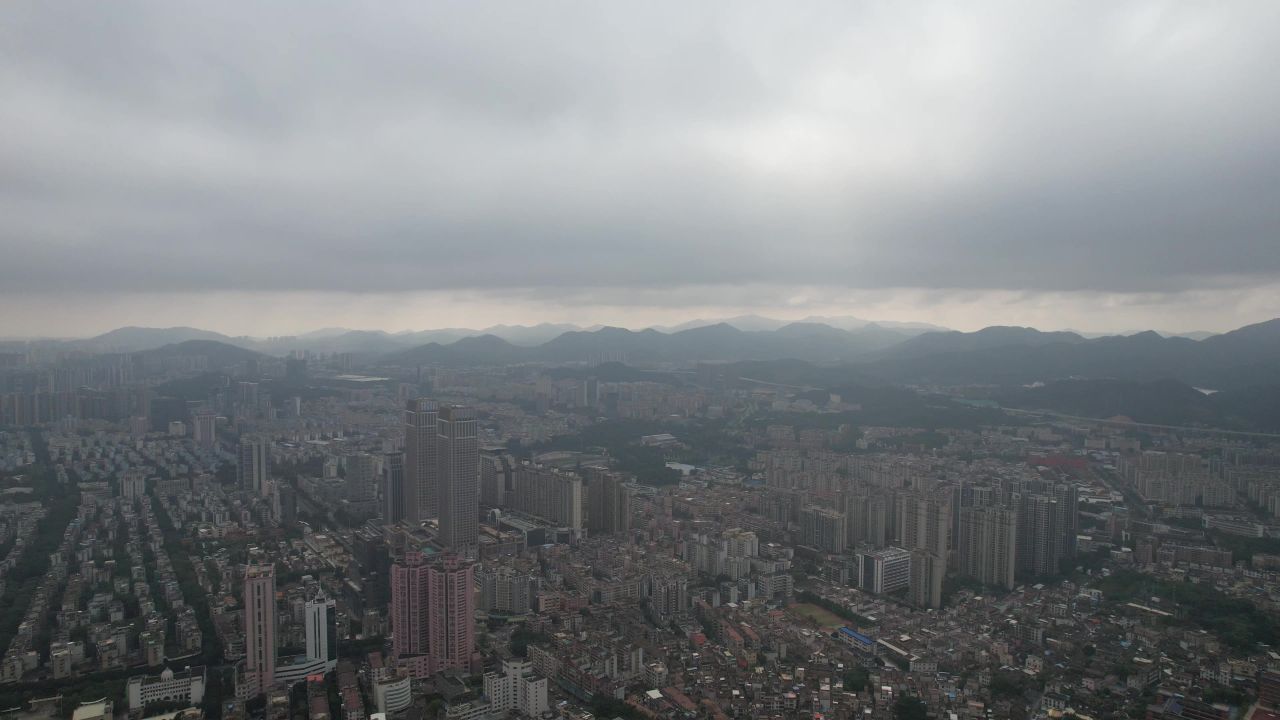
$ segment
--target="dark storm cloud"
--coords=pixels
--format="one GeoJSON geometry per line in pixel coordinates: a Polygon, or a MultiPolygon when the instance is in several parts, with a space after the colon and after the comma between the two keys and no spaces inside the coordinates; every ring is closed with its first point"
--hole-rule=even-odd
{"type": "Polygon", "coordinates": [[[811,4],[802,12],[779,4],[423,3],[8,3],[0,6],[0,285],[11,291],[258,290],[383,291],[518,288],[546,297],[562,287],[651,289],[731,285],[1137,291],[1159,292],[1274,281],[1280,274],[1280,86],[1270,74],[1280,63],[1280,6],[1274,3],[942,4],[811,4]]]}

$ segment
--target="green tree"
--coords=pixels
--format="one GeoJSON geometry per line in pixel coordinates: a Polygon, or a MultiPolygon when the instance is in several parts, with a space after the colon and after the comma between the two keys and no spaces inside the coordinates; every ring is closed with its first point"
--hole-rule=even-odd
{"type": "Polygon", "coordinates": [[[861,692],[866,690],[869,684],[869,674],[866,668],[861,666],[857,666],[844,673],[843,677],[844,687],[846,691],[861,692]]]}
{"type": "Polygon", "coordinates": [[[927,705],[917,697],[909,695],[900,695],[895,702],[893,709],[893,713],[895,720],[927,720],[927,705]]]}
{"type": "Polygon", "coordinates": [[[528,645],[550,640],[549,636],[542,633],[535,632],[522,625],[515,630],[512,634],[510,642],[510,649],[513,655],[523,658],[528,656],[528,645]]]}

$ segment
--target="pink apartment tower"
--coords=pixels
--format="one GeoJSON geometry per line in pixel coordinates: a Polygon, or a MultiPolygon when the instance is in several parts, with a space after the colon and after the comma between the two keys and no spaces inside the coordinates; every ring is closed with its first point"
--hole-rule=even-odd
{"type": "Polygon", "coordinates": [[[245,665],[246,671],[245,678],[253,696],[269,689],[274,683],[274,674],[276,663],[275,625],[276,621],[274,564],[263,564],[251,564],[246,567],[243,592],[244,606],[244,625],[246,658],[245,665]]]}
{"type": "Polygon", "coordinates": [[[409,551],[393,565],[391,573],[392,595],[390,611],[393,635],[393,652],[397,661],[415,677],[426,677],[449,668],[470,673],[475,655],[475,633],[474,564],[453,554],[429,559],[416,551],[409,551]]]}

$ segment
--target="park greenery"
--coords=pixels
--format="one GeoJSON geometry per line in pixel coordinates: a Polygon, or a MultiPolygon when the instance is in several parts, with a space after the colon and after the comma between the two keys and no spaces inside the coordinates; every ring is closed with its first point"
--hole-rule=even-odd
{"type": "Polygon", "coordinates": [[[1211,632],[1232,648],[1241,651],[1253,650],[1258,644],[1273,645],[1280,640],[1280,620],[1247,600],[1230,596],[1210,584],[1201,582],[1164,580],[1133,571],[1121,571],[1102,579],[1097,586],[1107,601],[1119,604],[1131,602],[1150,605],[1152,597],[1158,600],[1162,608],[1175,613],[1170,623],[1191,625],[1211,632]]]}

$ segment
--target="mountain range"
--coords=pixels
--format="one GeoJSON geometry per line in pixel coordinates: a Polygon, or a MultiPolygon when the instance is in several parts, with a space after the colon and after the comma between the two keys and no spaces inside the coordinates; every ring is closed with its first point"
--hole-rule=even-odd
{"type": "MultiPolygon", "coordinates": [[[[498,337],[514,345],[531,347],[544,344],[567,332],[590,332],[602,329],[602,325],[582,326],[564,323],[542,323],[535,325],[496,325],[482,329],[450,328],[395,332],[329,327],[293,336],[261,337],[235,336],[189,327],[154,328],[129,326],[116,329],[94,337],[79,339],[0,339],[0,348],[15,348],[31,343],[97,352],[137,352],[191,340],[213,340],[280,357],[299,350],[326,353],[336,352],[377,355],[408,349],[431,343],[450,344],[462,339],[490,335],[498,337]]],[[[669,327],[656,326],[649,328],[665,334],[722,324],[746,331],[774,331],[794,323],[756,315],[744,315],[725,319],[695,320],[669,327]]],[[[838,329],[855,330],[874,325],[899,331],[903,337],[945,328],[925,323],[874,322],[851,316],[805,318],[800,324],[824,324],[838,329]]]]}
{"type": "Polygon", "coordinates": [[[814,323],[792,323],[774,330],[741,330],[725,322],[672,332],[662,332],[653,328],[636,331],[609,326],[595,331],[570,331],[536,347],[519,347],[494,335],[466,338],[451,344],[433,343],[391,354],[380,359],[379,364],[400,365],[445,364],[498,364],[516,362],[557,362],[623,360],[633,363],[688,363],[702,361],[774,360],[792,358],[821,363],[848,362],[878,350],[886,349],[908,338],[905,334],[872,325],[849,331],[814,323]]]}
{"type": "MultiPolygon", "coordinates": [[[[741,330],[724,323],[667,333],[651,329],[634,331],[618,328],[567,332],[537,347],[518,347],[493,335],[469,338],[450,344],[434,343],[385,355],[377,363],[388,365],[453,364],[502,364],[516,362],[562,362],[621,359],[634,363],[671,363],[800,360],[810,364],[811,372],[829,377],[830,370],[821,366],[839,366],[842,376],[866,383],[950,386],[965,385],[1018,386],[1075,378],[1110,379],[1147,382],[1171,378],[1191,386],[1218,390],[1280,383],[1280,322],[1279,318],[1199,340],[1165,336],[1149,331],[1132,335],[1089,338],[1070,332],[1046,332],[1024,327],[991,327],[975,332],[928,332],[912,336],[872,324],[852,331],[816,323],[793,323],[774,330],[741,330]]],[[[796,383],[823,386],[823,381],[796,383]]]]}
{"type": "Polygon", "coordinates": [[[653,326],[652,329],[667,333],[671,333],[719,324],[726,324],[743,331],[774,331],[791,324],[820,324],[843,330],[857,330],[873,324],[883,328],[897,330],[906,336],[932,331],[945,331],[949,329],[936,325],[925,323],[886,321],[872,321],[852,316],[809,316],[797,321],[790,321],[755,315],[742,315],[723,319],[698,319],[671,326],[653,326]]]}
{"type": "MultiPolygon", "coordinates": [[[[489,365],[530,362],[555,363],[619,360],[639,364],[800,360],[814,367],[801,373],[825,375],[835,366],[843,376],[865,383],[936,386],[979,385],[1011,387],[1076,378],[1142,381],[1174,379],[1195,387],[1219,390],[1280,383],[1280,318],[1197,340],[1151,332],[1090,338],[1074,332],[998,326],[970,332],[890,328],[872,322],[849,330],[818,322],[795,322],[768,329],[743,329],[725,322],[671,331],[610,327],[579,329],[564,325],[496,326],[479,335],[461,328],[396,334],[333,328],[288,338],[234,338],[195,328],[121,328],[91,339],[56,342],[60,347],[91,351],[144,351],[195,342],[204,348],[221,345],[277,356],[298,349],[353,353],[364,362],[384,366],[447,365],[489,365]]],[[[733,319],[749,327],[759,327],[767,318],[748,316],[733,319]]]]}
{"type": "Polygon", "coordinates": [[[1151,331],[1124,336],[1109,336],[1091,339],[1069,332],[1044,333],[1030,328],[992,327],[972,333],[931,333],[907,340],[861,363],[861,371],[883,382],[929,385],[953,385],[974,384],[1010,386],[1070,378],[1107,378],[1148,381],[1172,378],[1199,388],[1220,389],[1280,383],[1280,318],[1198,340],[1181,337],[1165,337],[1151,331]]]}

